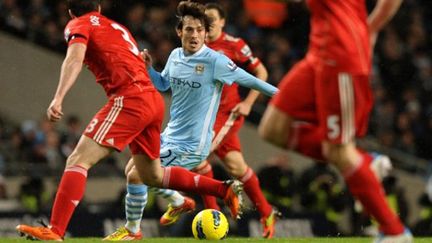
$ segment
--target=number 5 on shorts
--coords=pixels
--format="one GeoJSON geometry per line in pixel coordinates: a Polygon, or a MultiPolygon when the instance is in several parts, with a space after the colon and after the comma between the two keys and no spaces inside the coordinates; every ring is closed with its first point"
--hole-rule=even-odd
{"type": "Polygon", "coordinates": [[[339,122],[340,120],[338,115],[332,115],[327,117],[327,122],[328,134],[327,134],[329,139],[336,139],[340,134],[340,127],[339,122]]]}

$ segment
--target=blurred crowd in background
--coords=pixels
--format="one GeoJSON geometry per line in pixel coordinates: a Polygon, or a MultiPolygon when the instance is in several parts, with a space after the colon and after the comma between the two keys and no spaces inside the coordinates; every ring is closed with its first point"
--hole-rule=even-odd
{"type": "MultiPolygon", "coordinates": [[[[375,48],[372,83],[375,93],[375,107],[371,118],[370,135],[377,137],[380,143],[427,159],[432,159],[432,135],[432,95],[432,0],[405,0],[400,10],[394,19],[381,33],[375,48]]],[[[269,72],[268,82],[277,85],[287,71],[305,54],[307,47],[309,27],[307,7],[303,1],[289,1],[286,5],[286,16],[282,20],[278,28],[259,27],[249,15],[245,7],[247,3],[255,0],[233,1],[223,0],[218,2],[224,6],[228,14],[225,31],[235,36],[242,37],[250,45],[256,56],[262,60],[269,72]]],[[[154,59],[156,69],[161,70],[171,50],[180,45],[174,30],[176,21],[175,12],[177,1],[103,0],[103,13],[128,27],[141,47],[149,49],[154,59]]],[[[0,29],[63,54],[66,48],[63,36],[63,30],[69,18],[65,1],[45,0],[1,0],[0,5],[0,29]]],[[[262,97],[258,102],[251,117],[252,122],[257,122],[268,100],[262,97]]],[[[367,0],[370,10],[374,4],[374,0],[367,0]]],[[[6,135],[12,137],[17,135],[15,130],[6,135]]]]}
{"type": "MultiPolygon", "coordinates": [[[[428,160],[432,158],[432,0],[406,0],[392,22],[381,33],[376,44],[371,83],[375,96],[375,107],[371,115],[369,135],[376,138],[382,145],[395,148],[405,152],[428,160]]],[[[251,47],[256,56],[260,58],[270,72],[268,82],[277,85],[285,74],[305,53],[307,49],[309,26],[309,14],[304,1],[290,1],[284,3],[285,17],[281,17],[280,26],[267,27],[258,25],[245,9],[246,5],[254,0],[235,1],[219,0],[228,12],[225,32],[244,39],[251,47]]],[[[6,163],[17,161],[45,166],[53,171],[61,170],[64,166],[64,160],[71,152],[78,140],[86,121],[81,121],[79,117],[71,116],[66,118],[66,128],[62,130],[43,118],[39,121],[9,121],[6,114],[0,114],[0,172],[5,173],[6,163]]],[[[329,221],[336,224],[342,205],[355,205],[350,200],[334,173],[323,165],[316,165],[297,177],[277,158],[259,170],[259,174],[264,190],[270,201],[282,210],[291,210],[293,195],[299,198],[302,207],[309,210],[321,210],[329,221]],[[300,192],[294,189],[299,185],[308,190],[300,192]],[[274,180],[276,174],[280,180],[274,180]]],[[[174,27],[176,23],[175,11],[178,1],[103,0],[102,13],[128,27],[139,44],[140,49],[147,48],[153,56],[155,69],[161,70],[171,50],[180,45],[174,27]]],[[[66,45],[63,36],[63,30],[69,18],[65,1],[49,0],[0,0],[0,31],[4,31],[65,55],[66,45]]],[[[398,189],[396,178],[391,177],[385,183],[387,192],[399,200],[399,209],[403,219],[409,210],[404,207],[403,193],[398,189]]],[[[258,122],[268,100],[261,96],[249,121],[258,122]]],[[[422,202],[426,210],[425,217],[432,222],[432,198],[424,197],[422,202]]],[[[366,0],[370,9],[374,6],[375,0],[366,0]]],[[[116,165],[115,158],[108,158],[108,164],[116,165]]],[[[361,217],[352,206],[355,217],[361,217]]],[[[17,166],[13,171],[21,171],[22,167],[17,166]]],[[[0,186],[0,198],[5,194],[0,186]]],[[[26,188],[24,184],[21,189],[25,192],[26,188]]],[[[40,182],[28,182],[35,185],[40,182]]],[[[27,190],[35,190],[32,186],[27,190]]]]}

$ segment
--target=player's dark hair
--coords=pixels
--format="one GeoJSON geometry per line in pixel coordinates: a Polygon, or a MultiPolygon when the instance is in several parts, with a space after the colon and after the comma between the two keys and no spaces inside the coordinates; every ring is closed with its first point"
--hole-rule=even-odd
{"type": "Polygon", "coordinates": [[[77,17],[93,11],[96,11],[101,3],[101,0],[67,0],[68,9],[70,9],[73,14],[77,17]]]}
{"type": "Polygon", "coordinates": [[[216,3],[208,3],[205,5],[205,9],[208,10],[216,10],[218,12],[219,16],[221,19],[225,19],[226,17],[226,12],[222,6],[220,4],[216,3]]]}
{"type": "Polygon", "coordinates": [[[176,28],[180,30],[181,29],[183,28],[183,23],[185,15],[186,16],[191,16],[196,19],[199,19],[203,24],[207,33],[209,30],[210,24],[210,20],[205,13],[205,7],[203,4],[195,2],[187,1],[182,1],[178,4],[177,8],[176,15],[179,20],[176,28]]]}

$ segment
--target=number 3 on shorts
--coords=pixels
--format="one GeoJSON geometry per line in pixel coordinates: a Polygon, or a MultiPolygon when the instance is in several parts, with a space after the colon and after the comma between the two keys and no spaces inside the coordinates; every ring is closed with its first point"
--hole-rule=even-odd
{"type": "Polygon", "coordinates": [[[94,118],[89,124],[86,129],[85,132],[86,133],[91,133],[94,129],[97,123],[98,123],[98,119],[96,118],[94,118]]]}
{"type": "Polygon", "coordinates": [[[338,115],[332,115],[327,117],[328,138],[332,139],[336,139],[340,134],[340,129],[339,120],[340,120],[338,115]]]}

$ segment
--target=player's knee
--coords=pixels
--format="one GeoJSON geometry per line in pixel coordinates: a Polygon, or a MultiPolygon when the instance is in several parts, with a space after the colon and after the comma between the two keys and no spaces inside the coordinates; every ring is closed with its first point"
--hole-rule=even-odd
{"type": "Polygon", "coordinates": [[[241,176],[240,167],[234,164],[228,164],[230,165],[226,165],[226,169],[229,174],[234,177],[236,177],[236,178],[241,176]]]}
{"type": "Polygon", "coordinates": [[[210,166],[211,166],[208,162],[207,160],[203,160],[200,164],[193,168],[191,171],[196,172],[198,172],[204,169],[205,167],[210,166]]]}
{"type": "MultiPolygon", "coordinates": [[[[140,175],[137,172],[136,175],[133,175],[134,177],[130,179],[133,179],[137,181],[139,180],[140,182],[149,186],[156,187],[161,187],[162,183],[162,177],[159,173],[148,171],[147,172],[140,175]]],[[[129,178],[128,179],[129,181],[129,178]]]]}
{"type": "Polygon", "coordinates": [[[323,154],[327,160],[327,161],[331,163],[342,172],[356,166],[357,160],[358,162],[357,153],[354,146],[350,144],[328,144],[324,143],[323,150],[323,154]]]}
{"type": "Polygon", "coordinates": [[[143,179],[143,183],[149,186],[156,187],[161,187],[161,181],[162,181],[158,176],[154,175],[148,175],[141,178],[143,179]]]}
{"type": "Polygon", "coordinates": [[[272,132],[271,127],[264,123],[261,123],[258,127],[258,133],[261,138],[268,141],[271,140],[272,136],[272,132]]]}
{"type": "Polygon", "coordinates": [[[245,174],[246,170],[246,169],[239,167],[235,167],[237,168],[233,168],[229,170],[229,172],[233,177],[238,178],[242,177],[245,174]]]}
{"type": "Polygon", "coordinates": [[[141,184],[143,183],[139,174],[137,170],[133,168],[132,169],[126,172],[127,180],[128,184],[141,184]]]}
{"type": "Polygon", "coordinates": [[[86,168],[87,169],[91,168],[96,162],[91,160],[91,158],[89,158],[76,151],[75,151],[67,158],[66,163],[66,167],[74,166],[78,165],[86,168]]]}
{"type": "Polygon", "coordinates": [[[270,143],[277,146],[282,147],[286,147],[287,142],[286,139],[289,135],[284,135],[285,133],[274,126],[270,126],[263,124],[261,124],[258,128],[258,133],[261,138],[270,143]]]}
{"type": "Polygon", "coordinates": [[[246,163],[245,162],[240,160],[235,160],[237,161],[227,161],[224,163],[227,171],[230,175],[236,178],[240,177],[244,175],[248,167],[246,163]]]}

